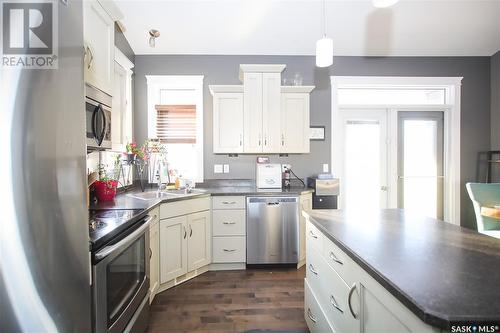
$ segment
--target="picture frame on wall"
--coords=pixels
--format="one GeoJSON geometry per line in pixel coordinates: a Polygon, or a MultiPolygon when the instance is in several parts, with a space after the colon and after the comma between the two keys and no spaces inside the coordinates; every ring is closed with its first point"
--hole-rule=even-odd
{"type": "Polygon", "coordinates": [[[313,141],[325,141],[325,126],[310,126],[310,140],[313,141]]]}

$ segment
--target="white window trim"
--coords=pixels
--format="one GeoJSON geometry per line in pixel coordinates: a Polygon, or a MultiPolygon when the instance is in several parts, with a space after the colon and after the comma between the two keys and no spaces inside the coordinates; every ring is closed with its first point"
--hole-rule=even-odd
{"type": "MultiPolygon", "coordinates": [[[[340,109],[351,108],[389,109],[388,125],[392,134],[397,128],[397,111],[434,111],[438,110],[444,112],[444,129],[445,133],[444,144],[444,220],[460,226],[460,198],[461,194],[460,181],[460,130],[461,108],[461,82],[464,77],[408,77],[344,76],[331,76],[331,87],[332,129],[331,160],[332,171],[341,170],[341,142],[338,136],[341,132],[340,115],[340,109]],[[355,87],[388,88],[403,86],[410,88],[445,88],[447,105],[423,105],[419,106],[409,105],[338,105],[338,88],[355,87]]],[[[389,189],[397,189],[397,166],[392,158],[389,164],[389,189]]],[[[389,190],[389,207],[397,208],[397,191],[389,190]]],[[[389,154],[397,154],[397,142],[389,142],[389,154]]]]}
{"type": "Polygon", "coordinates": [[[196,141],[197,161],[197,175],[194,182],[203,182],[204,177],[203,148],[203,125],[204,121],[203,104],[203,85],[204,75],[146,75],[147,85],[148,111],[148,138],[152,138],[156,137],[156,112],[155,105],[160,103],[160,90],[193,90],[196,95],[196,109],[197,125],[196,129],[197,133],[196,141]]]}

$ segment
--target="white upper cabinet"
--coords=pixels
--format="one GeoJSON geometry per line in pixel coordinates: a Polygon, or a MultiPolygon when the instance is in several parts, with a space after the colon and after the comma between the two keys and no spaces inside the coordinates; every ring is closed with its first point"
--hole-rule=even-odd
{"type": "Polygon", "coordinates": [[[124,151],[127,143],[132,141],[133,132],[132,91],[132,69],[134,65],[119,49],[115,48],[114,74],[112,99],[112,149],[116,151],[124,151]]]}
{"type": "Polygon", "coordinates": [[[244,153],[258,153],[262,152],[262,133],[263,107],[262,103],[263,99],[263,95],[262,88],[263,88],[262,73],[244,73],[244,85],[243,83],[244,92],[244,153]]]}
{"type": "Polygon", "coordinates": [[[114,22],[110,15],[105,10],[98,1],[94,0],[83,1],[84,9],[84,27],[85,55],[84,59],[85,75],[85,81],[89,84],[105,92],[111,96],[113,92],[114,64],[114,22]]]}
{"type": "Polygon", "coordinates": [[[266,153],[270,154],[287,153],[309,153],[309,95],[314,86],[281,86],[281,72],[285,69],[285,65],[265,65],[252,64],[248,65],[240,65],[240,80],[244,82],[242,86],[210,86],[210,90],[213,96],[213,124],[214,132],[213,153],[244,153],[255,154],[266,153]]]}
{"type": "Polygon", "coordinates": [[[219,86],[215,88],[211,85],[211,91],[213,95],[213,153],[243,153],[243,137],[244,131],[243,126],[244,122],[243,117],[243,90],[240,85],[240,92],[236,89],[219,86]]]}
{"type": "Polygon", "coordinates": [[[262,95],[263,95],[262,110],[263,143],[262,152],[269,153],[278,152],[280,148],[280,139],[281,117],[280,107],[281,89],[280,87],[281,83],[281,73],[262,73],[263,84],[262,95]]]}
{"type": "Polygon", "coordinates": [[[284,87],[283,90],[288,91],[281,94],[281,126],[280,149],[280,153],[310,153],[310,147],[309,133],[310,125],[310,92],[314,87],[284,87]]]}

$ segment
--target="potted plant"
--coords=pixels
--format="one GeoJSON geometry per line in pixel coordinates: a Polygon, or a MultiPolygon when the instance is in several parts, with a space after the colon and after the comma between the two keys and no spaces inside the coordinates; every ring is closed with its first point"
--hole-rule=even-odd
{"type": "Polygon", "coordinates": [[[95,181],[93,184],[96,196],[99,201],[113,201],[116,195],[116,190],[118,185],[118,181],[115,177],[111,176],[107,173],[104,165],[99,163],[99,180],[95,181]]]}

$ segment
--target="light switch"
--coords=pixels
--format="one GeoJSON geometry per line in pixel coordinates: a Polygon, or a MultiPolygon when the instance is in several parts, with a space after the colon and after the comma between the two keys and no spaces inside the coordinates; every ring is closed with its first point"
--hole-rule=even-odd
{"type": "Polygon", "coordinates": [[[223,173],[229,173],[229,164],[224,164],[223,167],[223,173]]]}
{"type": "Polygon", "coordinates": [[[329,164],[323,164],[323,171],[324,173],[328,173],[329,171],[329,164]]]}
{"type": "Polygon", "coordinates": [[[223,173],[223,165],[219,164],[215,164],[214,167],[214,173],[223,173]]]}

